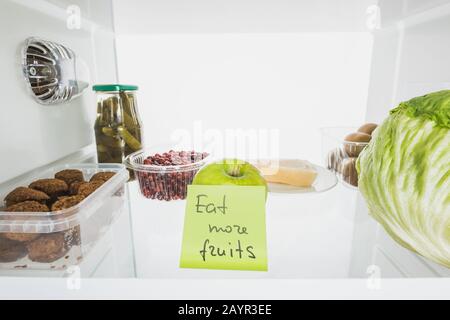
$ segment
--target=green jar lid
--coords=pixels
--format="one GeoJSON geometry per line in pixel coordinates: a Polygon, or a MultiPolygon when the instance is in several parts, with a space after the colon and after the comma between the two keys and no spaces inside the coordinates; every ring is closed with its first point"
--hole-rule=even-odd
{"type": "Polygon", "coordinates": [[[113,84],[103,84],[101,85],[95,85],[92,87],[93,91],[99,92],[116,91],[133,91],[138,90],[138,86],[134,85],[113,84]]]}

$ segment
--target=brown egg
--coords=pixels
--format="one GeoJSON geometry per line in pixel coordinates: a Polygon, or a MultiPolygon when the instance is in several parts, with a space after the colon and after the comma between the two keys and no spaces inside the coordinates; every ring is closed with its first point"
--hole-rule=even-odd
{"type": "Polygon", "coordinates": [[[370,135],[372,135],[372,132],[377,128],[377,124],[373,123],[367,123],[363,125],[356,131],[370,135]]]}
{"type": "Polygon", "coordinates": [[[356,187],[358,186],[358,175],[356,169],[356,158],[352,157],[352,158],[345,158],[342,164],[342,177],[344,181],[356,187]]]}
{"type": "Polygon", "coordinates": [[[360,132],[355,132],[347,135],[344,139],[347,142],[368,142],[371,140],[371,136],[368,134],[360,132]]]}
{"type": "Polygon", "coordinates": [[[343,147],[344,151],[347,156],[353,157],[357,157],[371,139],[371,136],[367,134],[359,132],[356,132],[349,134],[344,138],[343,147]]]}

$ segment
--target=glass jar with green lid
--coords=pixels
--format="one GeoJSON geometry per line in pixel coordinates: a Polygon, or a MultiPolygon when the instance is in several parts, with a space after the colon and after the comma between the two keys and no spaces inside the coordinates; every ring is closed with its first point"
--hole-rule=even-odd
{"type": "MultiPolygon", "coordinates": [[[[143,132],[141,120],[138,113],[136,95],[138,87],[133,85],[108,84],[106,85],[94,85],[93,89],[97,94],[97,116],[94,128],[97,147],[98,163],[122,163],[126,156],[143,148],[143,132]]],[[[130,172],[131,177],[133,172],[130,172]]]]}

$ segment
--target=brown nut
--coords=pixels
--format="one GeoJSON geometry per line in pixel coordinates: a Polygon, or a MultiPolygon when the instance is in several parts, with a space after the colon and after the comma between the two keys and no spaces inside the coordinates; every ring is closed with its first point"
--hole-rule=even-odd
{"type": "Polygon", "coordinates": [[[374,123],[367,123],[358,128],[357,132],[364,133],[370,135],[372,135],[372,132],[376,129],[378,125],[374,123]]]}
{"type": "Polygon", "coordinates": [[[358,175],[356,169],[356,158],[352,157],[351,158],[347,158],[343,160],[342,165],[342,177],[344,181],[356,187],[358,186],[358,175]]]}
{"type": "Polygon", "coordinates": [[[371,136],[367,134],[358,132],[356,132],[348,135],[344,138],[343,147],[343,152],[350,157],[357,157],[371,139],[371,136]]]}
{"type": "Polygon", "coordinates": [[[50,199],[50,197],[45,193],[44,192],[25,187],[19,187],[17,188],[16,188],[8,194],[5,198],[5,202],[7,207],[11,206],[18,203],[26,201],[36,201],[44,204],[46,201],[50,199]]]}

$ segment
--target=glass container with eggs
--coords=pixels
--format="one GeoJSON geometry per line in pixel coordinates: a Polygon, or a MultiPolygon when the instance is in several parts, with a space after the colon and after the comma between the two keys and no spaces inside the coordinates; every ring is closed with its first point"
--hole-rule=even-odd
{"type": "Polygon", "coordinates": [[[349,187],[356,188],[358,187],[358,174],[356,168],[356,162],[359,155],[362,151],[368,145],[377,126],[377,124],[371,123],[366,123],[358,128],[352,127],[330,127],[322,129],[322,144],[326,167],[335,173],[343,184],[349,187]]]}

